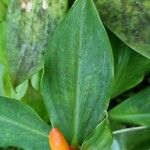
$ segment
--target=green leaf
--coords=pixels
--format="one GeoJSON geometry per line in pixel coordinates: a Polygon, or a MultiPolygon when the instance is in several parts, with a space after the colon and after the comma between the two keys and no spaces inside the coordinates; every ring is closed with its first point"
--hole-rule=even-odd
{"type": "Polygon", "coordinates": [[[3,85],[3,72],[4,68],[3,70],[3,65],[0,64],[0,95],[3,95],[4,93],[4,91],[3,88],[4,90],[3,85]]]}
{"type": "Polygon", "coordinates": [[[142,127],[133,127],[135,128],[131,128],[119,130],[114,132],[114,139],[113,143],[112,150],[146,150],[150,149],[150,128],[142,127]]]}
{"type": "Polygon", "coordinates": [[[112,142],[113,140],[112,133],[109,127],[108,117],[106,117],[95,129],[93,133],[87,138],[86,139],[83,143],[81,147],[81,150],[101,150],[99,149],[106,150],[110,150],[111,148],[112,142]]]}
{"type": "Polygon", "coordinates": [[[29,81],[29,85],[25,95],[24,96],[21,100],[23,102],[27,104],[33,108],[44,121],[49,122],[49,118],[47,113],[46,108],[43,101],[43,98],[40,92],[36,91],[33,87],[32,88],[31,81],[29,81]]]}
{"type": "Polygon", "coordinates": [[[60,1],[57,4],[57,0],[49,1],[46,2],[42,0],[22,1],[21,2],[17,0],[11,0],[11,2],[9,3],[7,20],[6,25],[7,30],[6,31],[6,38],[8,58],[10,69],[11,77],[13,84],[14,88],[15,87],[35,73],[42,68],[45,51],[47,48],[48,40],[47,40],[50,35],[50,38],[57,24],[58,24],[65,14],[66,9],[67,5],[67,0],[60,1]]]}
{"type": "Polygon", "coordinates": [[[24,95],[26,92],[28,85],[28,81],[25,81],[21,84],[14,90],[13,86],[12,85],[10,77],[7,69],[6,66],[0,64],[0,96],[2,96],[16,99],[20,100],[24,95]]]}
{"type": "Polygon", "coordinates": [[[45,66],[45,70],[43,80],[43,93],[46,106],[50,116],[52,125],[61,129],[67,138],[70,143],[75,146],[81,144],[83,141],[94,129],[103,119],[109,102],[110,94],[111,87],[113,79],[113,59],[111,47],[105,30],[98,16],[96,9],[92,0],[77,0],[70,11],[67,16],[62,23],[56,30],[48,52],[46,55],[45,66]]]}
{"type": "Polygon", "coordinates": [[[0,0],[0,23],[5,20],[7,11],[7,5],[2,1],[4,0],[0,0]]]}
{"type": "Polygon", "coordinates": [[[115,73],[114,78],[115,76],[114,83],[114,84],[112,92],[112,97],[113,97],[117,96],[123,92],[124,92],[133,87],[139,83],[143,80],[144,76],[147,71],[150,64],[150,59],[148,59],[132,50],[131,48],[126,45],[113,34],[109,31],[108,30],[109,36],[109,37],[112,47],[114,55],[114,65],[115,73]]]}
{"type": "Polygon", "coordinates": [[[123,41],[133,49],[148,58],[150,58],[150,9],[150,1],[148,0],[99,0],[95,0],[99,13],[105,25],[113,32],[123,41]]]}
{"type": "Polygon", "coordinates": [[[50,129],[50,127],[42,121],[38,115],[29,107],[16,100],[4,98],[5,97],[0,97],[0,147],[12,146],[16,146],[27,150],[33,150],[38,149],[49,150],[48,136],[50,129]]]}
{"type": "Polygon", "coordinates": [[[131,123],[136,124],[147,126],[150,126],[150,87],[148,88],[147,88],[133,96],[129,98],[114,108],[109,112],[110,116],[113,120],[116,120],[120,122],[127,122],[131,123]]]}
{"type": "Polygon", "coordinates": [[[0,23],[0,63],[6,66],[7,62],[6,53],[6,49],[5,36],[5,30],[6,26],[5,28],[5,22],[1,22],[3,23],[0,23]]]}

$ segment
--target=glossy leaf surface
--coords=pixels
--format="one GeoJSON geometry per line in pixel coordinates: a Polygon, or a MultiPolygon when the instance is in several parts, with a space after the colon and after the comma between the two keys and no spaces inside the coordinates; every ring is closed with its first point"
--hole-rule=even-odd
{"type": "Polygon", "coordinates": [[[98,16],[96,9],[92,0],[77,0],[70,11],[67,16],[59,27],[57,28],[47,54],[46,55],[45,67],[45,71],[43,79],[43,93],[45,101],[51,120],[52,125],[62,130],[70,145],[76,146],[82,143],[86,136],[88,136],[94,129],[103,119],[109,102],[110,94],[110,90],[112,85],[113,75],[113,67],[112,52],[108,38],[105,30],[98,16]]]}

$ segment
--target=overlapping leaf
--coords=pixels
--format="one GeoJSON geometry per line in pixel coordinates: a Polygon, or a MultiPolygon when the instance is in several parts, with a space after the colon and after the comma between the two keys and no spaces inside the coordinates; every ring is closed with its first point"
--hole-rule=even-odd
{"type": "Polygon", "coordinates": [[[45,101],[51,120],[53,126],[58,127],[62,130],[65,135],[70,143],[75,146],[81,144],[85,138],[103,119],[109,102],[110,90],[112,85],[113,75],[113,67],[112,52],[108,38],[105,30],[98,16],[98,14],[92,1],[93,0],[77,0],[67,16],[59,27],[57,28],[47,54],[46,55],[45,67],[45,71],[43,79],[43,93],[45,101]]]}
{"type": "Polygon", "coordinates": [[[41,150],[49,150],[48,135],[50,128],[47,124],[45,124],[35,112],[29,107],[23,104],[16,100],[9,99],[2,97],[0,97],[0,147],[12,146],[16,146],[27,150],[36,150],[34,149],[41,150]]]}
{"type": "Polygon", "coordinates": [[[52,32],[53,32],[55,27],[60,21],[63,17],[65,13],[67,6],[67,0],[62,0],[57,3],[57,0],[50,1],[40,0],[25,1],[15,0],[11,0],[9,4],[8,11],[7,20],[6,24],[7,24],[6,36],[7,50],[10,69],[11,76],[13,83],[14,87],[15,87],[26,79],[32,75],[42,67],[43,63],[44,55],[45,51],[47,48],[48,40],[47,40],[49,36],[52,36],[52,32]]]}
{"type": "Polygon", "coordinates": [[[110,113],[109,112],[111,118],[118,121],[131,123],[136,124],[147,126],[150,126],[150,87],[146,89],[129,98],[111,110],[110,113]]]}
{"type": "Polygon", "coordinates": [[[81,150],[101,150],[99,149],[106,150],[110,150],[111,148],[113,139],[111,129],[110,131],[109,124],[107,116],[96,128],[92,134],[84,141],[81,147],[81,150]]]}
{"type": "Polygon", "coordinates": [[[112,31],[122,40],[133,49],[146,57],[150,58],[150,1],[148,0],[99,0],[95,0],[100,15],[105,25],[112,31]]]}
{"type": "Polygon", "coordinates": [[[112,150],[146,150],[150,149],[150,128],[142,127],[136,127],[132,128],[119,130],[114,132],[114,139],[113,143],[112,150]]]}
{"type": "Polygon", "coordinates": [[[114,78],[115,76],[113,89],[112,93],[112,97],[114,97],[129,89],[133,87],[142,81],[144,76],[147,71],[150,64],[150,59],[148,59],[132,50],[131,48],[126,45],[113,34],[109,31],[108,30],[109,36],[109,37],[112,47],[114,55],[114,63],[115,73],[114,78]]]}
{"type": "Polygon", "coordinates": [[[41,94],[41,93],[34,89],[31,84],[31,81],[29,81],[29,85],[25,95],[22,97],[21,101],[27,104],[33,108],[44,121],[48,122],[49,120],[49,118],[44,104],[42,95],[41,94]]]}

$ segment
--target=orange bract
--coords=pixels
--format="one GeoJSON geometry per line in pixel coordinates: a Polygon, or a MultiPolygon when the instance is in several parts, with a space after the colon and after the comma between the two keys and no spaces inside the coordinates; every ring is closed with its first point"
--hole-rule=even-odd
{"type": "Polygon", "coordinates": [[[52,150],[70,150],[69,146],[64,136],[61,131],[57,128],[54,128],[50,131],[49,136],[49,142],[51,149],[52,150]]]}

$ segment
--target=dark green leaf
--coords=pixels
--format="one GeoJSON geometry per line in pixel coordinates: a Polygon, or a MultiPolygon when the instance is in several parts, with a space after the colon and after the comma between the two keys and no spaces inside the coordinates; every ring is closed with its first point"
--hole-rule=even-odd
{"type": "Polygon", "coordinates": [[[77,0],[67,16],[59,27],[57,28],[47,54],[45,64],[45,71],[43,79],[43,93],[45,101],[51,120],[53,126],[58,127],[62,130],[65,135],[70,143],[75,146],[81,144],[83,141],[94,129],[103,119],[109,102],[111,85],[112,85],[113,75],[113,60],[111,47],[105,30],[98,16],[96,9],[92,0],[77,0]]]}
{"type": "Polygon", "coordinates": [[[2,1],[4,0],[0,0],[0,23],[5,20],[7,12],[7,5],[2,1]]]}
{"type": "Polygon", "coordinates": [[[114,139],[113,143],[112,150],[149,150],[150,148],[150,128],[142,127],[135,127],[133,128],[126,129],[115,131],[114,134],[114,139]]]}
{"type": "Polygon", "coordinates": [[[150,58],[150,1],[148,0],[95,0],[100,15],[104,24],[122,40],[127,44],[133,49],[146,57],[150,58]]]}
{"type": "Polygon", "coordinates": [[[42,95],[32,87],[31,83],[29,80],[29,85],[25,95],[24,96],[21,101],[27,104],[33,108],[44,121],[48,122],[49,120],[49,118],[44,104],[42,95]]]}
{"type": "Polygon", "coordinates": [[[111,148],[113,139],[111,129],[110,131],[109,124],[107,116],[95,129],[93,133],[84,141],[81,147],[81,150],[102,150],[100,149],[105,150],[110,150],[111,148]]]}
{"type": "Polygon", "coordinates": [[[129,89],[133,87],[142,81],[145,73],[148,69],[148,67],[150,64],[150,59],[148,59],[132,50],[131,48],[126,45],[120,40],[115,35],[108,31],[109,35],[109,37],[112,47],[114,55],[114,62],[115,76],[113,89],[112,93],[112,97],[114,97],[129,89]]]}
{"type": "Polygon", "coordinates": [[[57,3],[57,0],[52,1],[54,2],[42,0],[23,1],[20,2],[19,0],[12,0],[10,1],[8,9],[6,37],[7,49],[11,76],[13,83],[14,87],[15,87],[29,77],[39,70],[40,70],[43,64],[43,60],[45,51],[47,49],[48,37],[51,36],[53,31],[55,27],[60,21],[63,17],[64,16],[67,4],[67,0],[62,0],[57,3]]]}
{"type": "Polygon", "coordinates": [[[29,107],[16,100],[9,99],[2,97],[0,97],[0,147],[12,146],[16,146],[22,148],[26,150],[49,150],[48,136],[49,130],[50,132],[50,127],[42,121],[38,115],[29,107]]]}
{"type": "Polygon", "coordinates": [[[3,23],[0,23],[0,63],[6,65],[7,64],[6,55],[6,48],[5,37],[4,39],[5,35],[5,22],[1,22],[3,23]]]}
{"type": "Polygon", "coordinates": [[[131,123],[136,124],[147,126],[150,126],[150,87],[146,89],[129,98],[114,108],[109,112],[111,118],[118,121],[123,122],[127,122],[131,123]]]}

